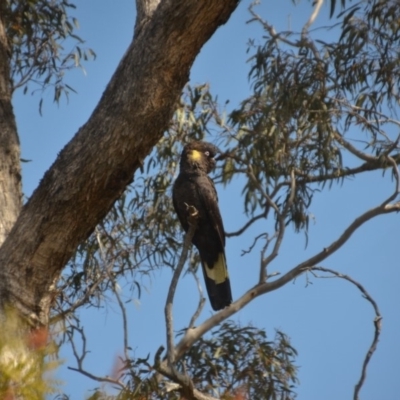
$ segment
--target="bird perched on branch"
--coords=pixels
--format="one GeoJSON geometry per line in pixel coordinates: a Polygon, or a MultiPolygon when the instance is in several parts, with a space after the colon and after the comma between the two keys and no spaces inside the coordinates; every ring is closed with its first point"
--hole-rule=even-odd
{"type": "Polygon", "coordinates": [[[173,204],[183,228],[187,232],[189,228],[189,209],[194,207],[198,213],[196,217],[196,228],[192,241],[199,252],[207,290],[212,308],[217,311],[231,304],[232,300],[231,290],[225,255],[225,236],[223,224],[218,205],[218,197],[213,181],[207,174],[213,170],[216,162],[214,158],[218,151],[216,147],[208,142],[194,141],[184,147],[180,161],[180,173],[173,186],[173,204]]]}

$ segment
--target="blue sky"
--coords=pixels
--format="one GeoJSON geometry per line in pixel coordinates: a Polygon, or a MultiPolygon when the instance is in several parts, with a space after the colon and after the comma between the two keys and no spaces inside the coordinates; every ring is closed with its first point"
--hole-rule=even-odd
{"type": "MultiPolygon", "coordinates": [[[[332,400],[352,398],[353,388],[360,375],[362,361],[373,337],[373,312],[370,306],[353,286],[343,280],[311,278],[309,285],[304,276],[280,289],[257,299],[234,317],[243,324],[251,323],[266,330],[272,339],[276,328],[291,336],[293,346],[298,350],[299,379],[298,400],[332,400]]],[[[135,14],[133,1],[88,0],[79,3],[74,14],[80,22],[79,34],[97,54],[96,61],[85,64],[86,74],[79,70],[68,72],[67,82],[79,92],[59,105],[52,104],[52,92],[46,92],[42,118],[38,112],[38,96],[15,94],[14,104],[22,148],[22,158],[32,161],[23,165],[24,193],[29,196],[62,148],[88,119],[131,40],[135,14]]],[[[368,370],[367,381],[361,393],[361,400],[396,400],[400,391],[398,372],[400,321],[399,219],[399,215],[391,214],[369,222],[356,232],[342,248],[325,262],[322,266],[338,270],[361,282],[378,303],[383,319],[381,340],[368,370]]],[[[316,195],[310,210],[316,220],[310,224],[308,247],[303,234],[295,234],[290,227],[278,257],[268,271],[285,272],[331,243],[360,214],[385,199],[394,190],[388,174],[373,173],[355,178],[316,195]]],[[[193,67],[190,80],[192,84],[208,82],[222,104],[227,99],[234,106],[249,94],[247,41],[252,37],[259,41],[263,32],[257,24],[245,24],[250,17],[247,11],[249,1],[243,1],[230,19],[203,48],[193,67]]],[[[128,304],[130,323],[130,342],[137,356],[145,356],[166,342],[163,311],[171,270],[165,269],[156,272],[144,283],[147,289],[139,300],[128,304]]],[[[117,354],[122,353],[121,319],[116,306],[104,310],[80,311],[87,330],[90,352],[86,368],[96,374],[110,374],[117,354]]],[[[227,256],[234,298],[240,297],[258,279],[258,252],[241,258],[241,249],[249,247],[253,236],[265,229],[259,223],[243,237],[228,239],[227,256]]],[[[299,29],[308,19],[312,3],[304,1],[295,8],[290,0],[275,2],[268,0],[256,10],[278,29],[299,29]]],[[[64,391],[74,399],[82,399],[97,383],[65,368],[76,365],[67,348],[61,352],[65,363],[57,376],[65,382],[64,391]]],[[[220,207],[227,232],[238,228],[242,204],[239,188],[232,185],[225,189],[219,186],[220,207]]],[[[177,330],[187,325],[197,298],[192,299],[196,289],[192,278],[186,276],[180,281],[175,310],[175,326],[177,330]]],[[[329,3],[323,6],[318,22],[321,26],[328,21],[329,3]]],[[[207,304],[199,323],[210,315],[211,310],[207,304]]],[[[122,289],[125,297],[130,298],[128,285],[122,289]]]]}

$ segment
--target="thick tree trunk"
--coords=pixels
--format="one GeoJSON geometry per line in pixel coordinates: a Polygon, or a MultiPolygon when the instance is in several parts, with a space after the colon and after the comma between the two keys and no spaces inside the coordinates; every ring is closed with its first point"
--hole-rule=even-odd
{"type": "Polygon", "coordinates": [[[20,149],[15,120],[11,102],[11,94],[9,58],[9,52],[5,28],[1,15],[5,15],[4,14],[0,5],[0,245],[2,244],[13,226],[21,209],[21,185],[20,162],[20,149]]]}
{"type": "Polygon", "coordinates": [[[11,303],[34,324],[46,324],[53,297],[52,291],[63,268],[80,242],[87,237],[132,180],[135,173],[167,127],[183,87],[188,80],[190,69],[195,58],[204,44],[221,24],[225,23],[237,5],[238,0],[164,0],[156,7],[154,1],[140,1],[139,19],[135,31],[135,37],[91,117],[59,155],[52,167],[47,171],[39,186],[23,209],[11,232],[0,250],[0,304],[11,303]]]}

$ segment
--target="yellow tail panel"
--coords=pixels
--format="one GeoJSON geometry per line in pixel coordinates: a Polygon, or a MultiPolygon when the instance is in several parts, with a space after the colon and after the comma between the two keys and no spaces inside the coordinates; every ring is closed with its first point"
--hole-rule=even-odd
{"type": "Polygon", "coordinates": [[[216,284],[220,284],[226,281],[229,277],[224,254],[220,253],[217,261],[213,266],[211,269],[205,262],[204,265],[206,274],[209,279],[213,280],[216,284]]]}

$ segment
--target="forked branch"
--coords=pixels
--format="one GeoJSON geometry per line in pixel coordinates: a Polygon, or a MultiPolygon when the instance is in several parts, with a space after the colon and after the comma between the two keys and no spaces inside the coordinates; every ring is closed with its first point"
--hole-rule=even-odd
{"type": "Polygon", "coordinates": [[[309,259],[299,264],[283,276],[275,280],[257,284],[250,289],[241,297],[228,307],[210,317],[199,326],[188,330],[175,348],[175,360],[181,358],[190,347],[202,336],[220,323],[228,318],[244,307],[255,298],[266,293],[273,291],[282,287],[306,271],[323,261],[339,249],[350,238],[353,233],[365,223],[375,217],[381,215],[400,211],[400,202],[392,204],[382,204],[372,209],[367,211],[353,221],[343,232],[336,241],[309,259]]]}
{"type": "Polygon", "coordinates": [[[122,389],[126,388],[125,384],[121,380],[117,379],[107,376],[98,376],[91,373],[84,369],[83,364],[85,358],[88,353],[86,349],[86,336],[84,332],[83,328],[71,324],[70,329],[65,332],[69,338],[74,356],[77,362],[77,367],[68,367],[68,369],[74,371],[78,372],[87,377],[93,380],[98,382],[109,383],[117,386],[122,389]],[[81,341],[82,345],[81,351],[78,351],[74,339],[74,332],[77,332],[80,336],[81,341]]]}
{"type": "Polygon", "coordinates": [[[381,331],[381,323],[382,317],[379,310],[377,303],[362,285],[349,276],[327,268],[321,267],[313,267],[312,270],[315,271],[320,271],[328,273],[342,279],[346,280],[356,286],[361,292],[364,298],[369,302],[370,302],[374,310],[375,316],[373,321],[374,323],[374,336],[371,344],[369,347],[363,362],[361,373],[361,375],[358,381],[355,386],[353,397],[353,400],[359,400],[359,393],[365,381],[367,369],[369,362],[377,347],[381,331]]]}

